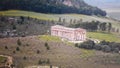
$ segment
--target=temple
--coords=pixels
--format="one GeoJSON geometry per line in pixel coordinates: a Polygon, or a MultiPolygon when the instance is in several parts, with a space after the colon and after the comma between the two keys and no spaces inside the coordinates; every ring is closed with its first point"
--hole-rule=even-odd
{"type": "Polygon", "coordinates": [[[70,41],[85,41],[86,39],[86,30],[81,28],[72,28],[66,27],[59,25],[54,25],[56,26],[52,26],[51,29],[51,34],[52,36],[56,36],[60,37],[64,39],[66,39],[70,41]]]}

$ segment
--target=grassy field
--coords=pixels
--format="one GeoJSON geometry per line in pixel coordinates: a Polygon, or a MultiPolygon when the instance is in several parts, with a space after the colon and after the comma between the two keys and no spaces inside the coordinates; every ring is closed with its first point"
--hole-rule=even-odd
{"type": "Polygon", "coordinates": [[[40,38],[40,39],[45,41],[52,42],[61,42],[61,39],[58,37],[47,35],[43,35],[38,37],[40,38]]]}
{"type": "Polygon", "coordinates": [[[87,37],[96,39],[100,40],[104,40],[112,42],[120,42],[120,38],[113,34],[109,33],[96,32],[87,32],[87,37]]]}

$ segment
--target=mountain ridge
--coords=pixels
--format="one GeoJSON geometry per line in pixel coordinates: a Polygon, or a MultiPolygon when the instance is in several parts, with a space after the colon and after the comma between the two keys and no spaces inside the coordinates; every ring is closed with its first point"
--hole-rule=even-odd
{"type": "Polygon", "coordinates": [[[0,10],[9,10],[13,9],[20,10],[24,10],[37,12],[44,13],[53,13],[58,14],[71,13],[75,13],[89,15],[95,15],[106,16],[106,12],[96,7],[91,6],[84,2],[84,0],[30,0],[32,1],[28,0],[1,0],[0,3],[0,10]]]}

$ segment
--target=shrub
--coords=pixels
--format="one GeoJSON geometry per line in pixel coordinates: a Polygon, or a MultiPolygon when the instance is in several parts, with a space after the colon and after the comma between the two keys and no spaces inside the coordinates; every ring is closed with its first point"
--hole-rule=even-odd
{"type": "Polygon", "coordinates": [[[19,46],[23,44],[21,42],[19,38],[17,41],[17,43],[19,46]]]}
{"type": "Polygon", "coordinates": [[[93,49],[95,44],[94,41],[89,40],[85,42],[83,42],[80,46],[80,48],[91,49],[93,49]]]}
{"type": "Polygon", "coordinates": [[[45,44],[45,47],[49,46],[48,45],[47,41],[45,44]]]}
{"type": "Polygon", "coordinates": [[[115,53],[119,53],[119,48],[115,48],[114,51],[115,53]]]}
{"type": "Polygon", "coordinates": [[[106,45],[103,45],[102,47],[102,51],[105,52],[110,52],[111,50],[110,46],[106,45]]]}
{"type": "Polygon", "coordinates": [[[94,47],[94,49],[99,50],[103,49],[102,48],[102,45],[98,44],[97,43],[94,47]]]}
{"type": "Polygon", "coordinates": [[[49,50],[50,50],[50,46],[49,48],[47,41],[45,44],[46,49],[49,50]]]}
{"type": "Polygon", "coordinates": [[[5,45],[5,49],[8,49],[7,45],[6,47],[5,45]]]}
{"type": "Polygon", "coordinates": [[[39,52],[41,51],[37,50],[37,54],[41,53],[39,52]]]}
{"type": "Polygon", "coordinates": [[[76,42],[75,47],[79,47],[78,42],[77,44],[76,42]]]}
{"type": "Polygon", "coordinates": [[[17,46],[16,51],[20,51],[20,48],[18,47],[17,46]]]}

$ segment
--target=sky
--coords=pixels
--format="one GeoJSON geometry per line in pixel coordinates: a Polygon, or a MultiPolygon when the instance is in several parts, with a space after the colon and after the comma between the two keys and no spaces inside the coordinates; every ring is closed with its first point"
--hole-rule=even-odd
{"type": "Polygon", "coordinates": [[[83,0],[90,5],[96,6],[107,11],[108,12],[120,12],[120,0],[83,0]]]}

